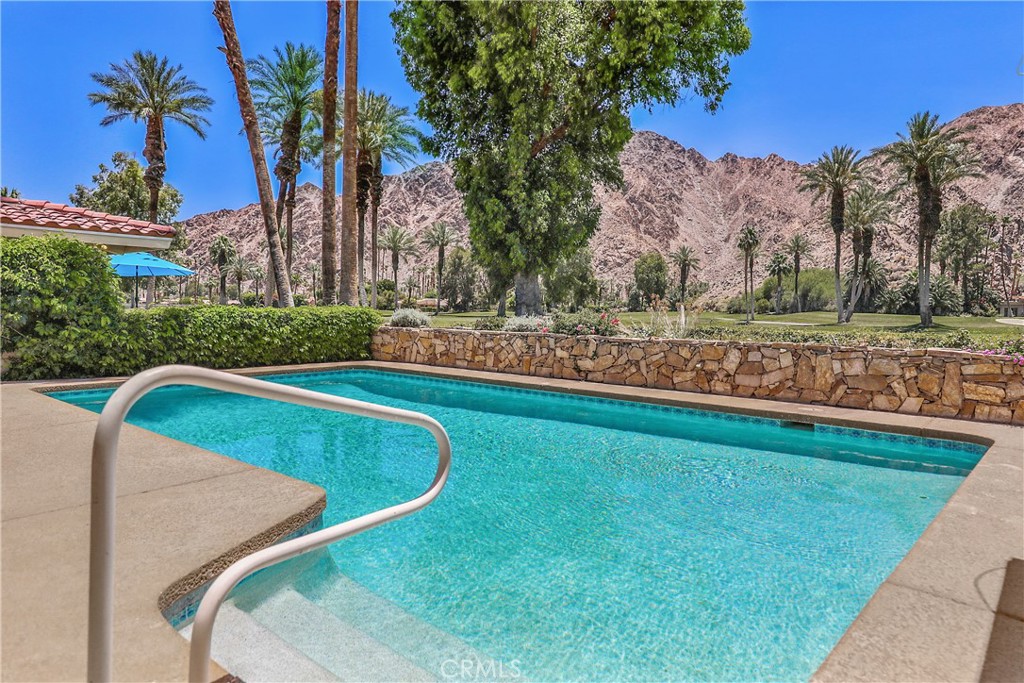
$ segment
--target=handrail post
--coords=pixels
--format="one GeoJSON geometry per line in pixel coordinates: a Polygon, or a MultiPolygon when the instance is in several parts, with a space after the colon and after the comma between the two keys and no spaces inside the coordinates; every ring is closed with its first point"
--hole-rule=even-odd
{"type": "Polygon", "coordinates": [[[93,683],[113,680],[113,621],[116,463],[119,434],[128,412],[137,400],[153,389],[172,384],[192,385],[422,427],[434,435],[438,448],[438,463],[434,478],[427,490],[414,499],[260,550],[235,562],[214,580],[200,604],[195,621],[190,649],[190,681],[208,681],[213,623],[220,605],[234,586],[251,573],[415,512],[433,501],[444,487],[450,470],[451,448],[447,433],[437,421],[424,414],[335,396],[233,374],[190,366],[163,366],[140,373],[123,384],[110,397],[99,418],[93,444],[92,465],[87,679],[93,683]]]}

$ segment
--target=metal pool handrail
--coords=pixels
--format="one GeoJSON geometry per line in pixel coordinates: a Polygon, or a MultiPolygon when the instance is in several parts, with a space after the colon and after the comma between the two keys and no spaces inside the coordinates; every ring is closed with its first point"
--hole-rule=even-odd
{"type": "Polygon", "coordinates": [[[112,394],[99,418],[94,439],[92,459],[88,641],[87,679],[92,683],[111,681],[113,673],[113,560],[115,524],[115,475],[118,444],[121,427],[131,407],[149,391],[166,385],[190,385],[423,427],[434,436],[438,447],[438,463],[434,479],[424,493],[413,499],[258,551],[235,562],[213,581],[201,602],[195,618],[191,640],[189,677],[192,682],[208,681],[213,624],[220,606],[232,588],[253,572],[415,512],[434,500],[444,486],[450,470],[451,448],[447,433],[437,421],[424,414],[349,399],[233,374],[185,365],[170,365],[147,370],[129,379],[112,394]]]}

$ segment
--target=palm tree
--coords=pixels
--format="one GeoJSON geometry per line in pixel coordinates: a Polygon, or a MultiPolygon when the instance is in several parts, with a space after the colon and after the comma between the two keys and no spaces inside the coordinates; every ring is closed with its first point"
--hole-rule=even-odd
{"type": "Polygon", "coordinates": [[[848,146],[836,146],[829,152],[823,153],[813,167],[802,172],[803,180],[799,190],[814,192],[816,199],[828,196],[830,204],[829,223],[834,233],[835,241],[834,275],[837,312],[837,322],[841,324],[845,321],[845,309],[842,295],[841,278],[841,240],[845,227],[845,212],[846,196],[863,177],[862,168],[863,159],[859,157],[860,151],[848,146]]]}
{"type": "Polygon", "coordinates": [[[356,139],[358,123],[358,97],[357,76],[358,42],[358,0],[346,0],[345,33],[344,106],[344,120],[349,123],[343,129],[342,208],[341,272],[339,296],[342,303],[353,304],[358,302],[357,292],[358,280],[357,268],[358,262],[356,188],[356,139]]]}
{"type": "Polygon", "coordinates": [[[744,256],[744,297],[750,296],[747,301],[746,322],[752,322],[755,316],[754,295],[754,260],[760,244],[760,238],[755,227],[748,224],[741,231],[738,241],[738,245],[744,256]]]}
{"type": "Polygon", "coordinates": [[[397,226],[392,226],[383,234],[381,242],[383,249],[391,252],[391,262],[396,294],[396,308],[398,301],[398,272],[400,259],[407,259],[411,256],[419,255],[413,236],[406,230],[397,226]]]}
{"type": "MultiPolygon", "coordinates": [[[[448,224],[441,222],[436,222],[424,232],[422,239],[423,245],[430,249],[436,249],[438,254],[437,267],[437,282],[441,282],[444,269],[445,251],[447,247],[454,245],[458,240],[458,233],[448,224]]],[[[440,304],[441,298],[438,294],[436,305],[436,314],[440,313],[441,306],[440,304]]]]}
{"type": "Polygon", "coordinates": [[[272,188],[260,131],[257,112],[249,85],[243,55],[234,23],[229,0],[215,0],[214,12],[222,31],[225,41],[224,53],[235,84],[236,93],[253,164],[270,257],[270,266],[267,275],[275,278],[281,306],[290,307],[294,305],[290,286],[286,274],[286,265],[279,233],[272,188]]]}
{"type": "Polygon", "coordinates": [[[371,210],[371,305],[376,306],[376,274],[379,269],[376,263],[377,218],[383,191],[383,176],[382,163],[386,160],[406,166],[414,162],[418,146],[419,132],[411,125],[408,108],[395,106],[388,96],[363,89],[359,91],[356,142],[356,204],[358,231],[357,250],[359,255],[357,276],[361,302],[365,302],[365,226],[367,209],[371,210]]]}
{"type": "Polygon", "coordinates": [[[404,282],[407,292],[407,298],[411,299],[413,294],[413,290],[418,286],[418,282],[417,278],[415,274],[409,274],[404,282]]]}
{"type": "Polygon", "coordinates": [[[323,301],[326,306],[335,302],[337,261],[336,256],[336,148],[336,139],[338,63],[340,40],[340,0],[327,0],[327,29],[325,45],[325,65],[323,91],[322,124],[322,179],[323,191],[322,214],[321,269],[323,277],[323,301]]]}
{"type": "Polygon", "coordinates": [[[311,299],[314,306],[317,302],[317,283],[318,277],[321,271],[321,265],[315,262],[310,262],[307,266],[307,271],[309,272],[311,279],[311,299]]]}
{"type": "Polygon", "coordinates": [[[810,254],[811,245],[808,239],[800,234],[795,234],[784,246],[785,251],[792,259],[794,278],[794,295],[791,310],[795,307],[796,312],[801,312],[802,307],[801,302],[799,283],[799,277],[801,269],[802,258],[810,254]]]}
{"type": "MultiPolygon", "coordinates": [[[[142,155],[148,163],[143,177],[149,192],[149,222],[158,222],[159,197],[166,170],[166,139],[164,131],[165,120],[176,121],[194,132],[203,140],[206,136],[206,129],[210,124],[203,114],[211,109],[214,100],[205,94],[207,90],[185,76],[181,65],[170,66],[167,57],[160,58],[152,52],[135,51],[131,58],[121,63],[111,63],[111,73],[94,73],[90,76],[103,90],[87,94],[91,105],[104,104],[109,112],[101,121],[101,126],[108,126],[128,118],[134,122],[144,121],[146,126],[145,144],[142,155]]],[[[147,288],[147,301],[153,301],[155,290],[155,278],[149,277],[147,288]]]]}
{"type": "MultiPolygon", "coordinates": [[[[297,45],[287,42],[283,51],[275,46],[273,58],[261,55],[247,63],[250,85],[253,91],[264,143],[277,146],[274,174],[279,182],[275,216],[279,227],[285,226],[284,214],[287,203],[290,215],[294,206],[294,195],[292,191],[301,168],[301,159],[304,154],[308,157],[308,150],[302,150],[304,128],[307,132],[312,118],[314,98],[322,75],[322,58],[314,47],[302,44],[297,45]]],[[[292,245],[290,219],[286,232],[286,269],[290,272],[292,245]]],[[[274,289],[277,285],[268,277],[268,288],[274,289]]]]}
{"type": "Polygon", "coordinates": [[[926,112],[916,114],[908,121],[906,134],[898,133],[898,141],[880,150],[884,164],[896,167],[902,178],[902,184],[912,186],[917,194],[918,214],[918,239],[919,307],[922,326],[932,326],[932,317],[930,298],[930,271],[932,246],[941,226],[942,192],[952,183],[963,178],[981,176],[977,160],[966,152],[963,139],[963,130],[943,127],[938,124],[938,116],[926,112]]]}
{"type": "Polygon", "coordinates": [[[670,255],[670,259],[680,268],[680,306],[685,300],[688,280],[691,270],[696,270],[699,266],[699,258],[694,254],[692,249],[685,245],[680,245],[675,252],[670,255]]]}
{"type": "Polygon", "coordinates": [[[206,136],[206,128],[211,124],[202,114],[209,111],[213,104],[205,89],[184,75],[182,65],[170,66],[167,57],[161,58],[151,52],[135,51],[131,58],[121,63],[111,63],[111,73],[94,73],[90,76],[104,90],[87,94],[90,104],[104,104],[110,113],[101,120],[102,127],[124,120],[145,121],[146,133],[143,155],[148,165],[144,174],[145,183],[149,191],[149,221],[157,222],[160,191],[166,170],[166,140],[164,132],[165,120],[176,121],[194,132],[203,140],[206,136]]]}
{"type": "Polygon", "coordinates": [[[788,258],[784,253],[776,252],[769,261],[766,268],[768,275],[776,278],[775,305],[776,314],[781,314],[781,308],[783,288],[783,277],[792,271],[792,267],[788,258]]]}
{"type": "Polygon", "coordinates": [[[243,290],[243,282],[252,278],[256,265],[253,261],[237,253],[228,264],[230,273],[236,280],[238,287],[238,291],[239,299],[241,299],[243,290]]]}
{"type": "Polygon", "coordinates": [[[854,257],[850,283],[850,300],[845,312],[844,322],[850,322],[856,307],[864,291],[868,264],[871,259],[874,238],[878,226],[889,221],[890,206],[888,195],[878,191],[871,183],[861,182],[849,197],[847,208],[847,222],[851,228],[854,257]]]}
{"type": "Polygon", "coordinates": [[[234,247],[229,238],[225,235],[220,235],[209,245],[209,253],[211,261],[218,271],[219,279],[220,305],[227,304],[226,283],[229,270],[228,266],[234,257],[236,252],[234,247]]]}

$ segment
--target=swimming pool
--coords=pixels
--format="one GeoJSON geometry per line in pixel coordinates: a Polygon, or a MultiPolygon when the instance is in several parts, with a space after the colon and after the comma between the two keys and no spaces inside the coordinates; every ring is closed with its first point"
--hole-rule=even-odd
{"type": "MultiPolygon", "coordinates": [[[[809,678],[884,578],[889,574],[981,456],[983,447],[842,429],[789,425],[775,421],[366,370],[268,377],[268,380],[424,412],[438,419],[450,433],[454,452],[451,479],[438,501],[416,515],[335,545],[317,561],[251,582],[239,590],[236,606],[285,631],[270,605],[299,597],[429,674],[449,679],[448,662],[470,658],[504,663],[506,677],[539,680],[792,680],[809,678]]],[[[328,491],[327,525],[418,495],[432,477],[435,458],[432,438],[415,428],[194,388],[170,387],[150,393],[130,412],[129,423],[318,484],[328,491]]],[[[59,398],[98,412],[111,390],[54,393],[59,398]]]]}

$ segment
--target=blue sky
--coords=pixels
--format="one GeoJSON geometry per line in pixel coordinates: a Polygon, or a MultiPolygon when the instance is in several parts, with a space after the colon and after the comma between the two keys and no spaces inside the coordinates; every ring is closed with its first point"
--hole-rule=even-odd
{"type": "MultiPolygon", "coordinates": [[[[980,106],[1020,102],[1024,96],[1024,78],[1018,74],[1024,53],[1024,3],[938,2],[751,2],[747,14],[753,38],[750,50],[733,61],[732,85],[718,114],[709,116],[698,101],[634,113],[634,128],[655,130],[714,159],[730,151],[747,157],[772,153],[806,163],[834,144],[850,144],[866,150],[888,142],[913,112],[928,108],[946,120],[980,106]]],[[[220,208],[235,208],[256,200],[252,169],[227,68],[218,47],[223,41],[209,2],[5,2],[0,5],[0,183],[19,188],[26,197],[64,202],[76,183],[87,183],[98,166],[119,149],[141,155],[143,129],[127,122],[100,129],[101,109],[89,105],[85,95],[95,88],[89,76],[139,49],[152,50],[178,63],[216,99],[207,141],[172,123],[168,129],[168,180],[186,196],[181,218],[220,208]]],[[[286,40],[323,46],[325,10],[322,2],[235,2],[234,14],[245,55],[267,53],[286,40]]],[[[398,102],[414,108],[418,95],[407,85],[392,39],[389,2],[362,2],[360,12],[360,85],[390,94],[398,102]]],[[[319,172],[308,168],[300,179],[319,183],[319,172]]]]}

